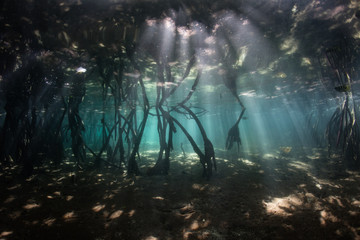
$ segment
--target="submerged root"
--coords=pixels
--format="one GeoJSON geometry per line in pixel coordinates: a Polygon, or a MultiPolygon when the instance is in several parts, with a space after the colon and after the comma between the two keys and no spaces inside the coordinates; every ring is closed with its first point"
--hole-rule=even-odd
{"type": "Polygon", "coordinates": [[[328,140],[328,150],[330,156],[332,151],[337,149],[341,149],[342,155],[344,159],[347,166],[354,169],[360,169],[360,133],[358,125],[356,121],[356,117],[355,113],[349,105],[349,99],[347,96],[342,105],[336,109],[328,124],[327,128],[326,133],[328,140]]]}
{"type": "Polygon", "coordinates": [[[186,154],[183,147],[183,143],[181,143],[181,149],[183,154],[183,158],[186,158],[186,154]]]}
{"type": "Polygon", "coordinates": [[[232,149],[234,143],[236,142],[239,150],[239,148],[241,144],[240,134],[239,129],[237,124],[235,124],[228,132],[228,134],[226,142],[226,149],[228,150],[232,149]]]}
{"type": "Polygon", "coordinates": [[[238,124],[239,126],[240,121],[242,118],[246,109],[244,107],[239,117],[234,125],[232,126],[228,132],[228,134],[226,142],[226,149],[229,150],[233,147],[234,142],[236,142],[239,150],[240,144],[241,146],[241,141],[239,129],[238,124]]]}

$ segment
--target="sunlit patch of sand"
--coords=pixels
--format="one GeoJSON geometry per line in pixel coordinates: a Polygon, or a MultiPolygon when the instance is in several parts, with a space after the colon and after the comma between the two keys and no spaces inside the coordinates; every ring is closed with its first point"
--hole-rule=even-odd
{"type": "Polygon", "coordinates": [[[350,210],[349,212],[348,210],[349,215],[352,216],[356,216],[360,215],[360,212],[350,210]]]}
{"type": "Polygon", "coordinates": [[[192,185],[192,188],[198,190],[203,190],[203,188],[204,190],[203,185],[199,184],[196,184],[196,183],[192,185]]]}
{"type": "Polygon", "coordinates": [[[355,178],[359,178],[360,180],[360,173],[358,172],[350,171],[346,171],[355,178]]]}
{"type": "Polygon", "coordinates": [[[55,181],[60,182],[66,178],[63,176],[61,177],[55,181]]]}
{"type": "Polygon", "coordinates": [[[212,239],[219,239],[216,233],[217,232],[210,232],[207,227],[211,224],[211,221],[205,219],[201,219],[199,220],[195,220],[192,222],[191,223],[188,229],[184,229],[183,232],[183,239],[185,240],[190,239],[210,239],[211,236],[212,235],[214,235],[215,238],[211,238],[212,239]]]}
{"type": "Polygon", "coordinates": [[[48,218],[43,220],[43,225],[45,225],[49,227],[53,225],[55,223],[56,219],[54,218],[48,218]]]}
{"type": "Polygon", "coordinates": [[[130,217],[133,217],[136,211],[137,210],[130,210],[128,213],[129,218],[130,217]]]}
{"type": "Polygon", "coordinates": [[[92,209],[94,212],[98,212],[105,208],[106,205],[105,205],[97,204],[99,205],[95,205],[92,209]]]}
{"type": "Polygon", "coordinates": [[[311,167],[310,166],[309,164],[302,162],[298,161],[294,161],[294,162],[289,163],[289,166],[293,167],[297,169],[305,171],[309,171],[311,167]]]}
{"type": "Polygon", "coordinates": [[[6,237],[14,233],[12,232],[14,231],[4,231],[0,233],[0,237],[3,238],[1,237],[6,237]]]}
{"type": "Polygon", "coordinates": [[[159,238],[153,236],[149,236],[144,239],[146,240],[158,240],[159,238]]]}
{"type": "Polygon", "coordinates": [[[194,207],[192,204],[186,204],[185,206],[181,208],[177,211],[176,210],[176,215],[182,217],[184,217],[185,220],[191,219],[191,218],[195,212],[194,207]]]}
{"type": "Polygon", "coordinates": [[[320,213],[320,215],[319,220],[321,225],[324,226],[326,225],[326,222],[339,222],[340,220],[329,211],[323,210],[320,213]]]}
{"type": "Polygon", "coordinates": [[[103,198],[105,200],[109,199],[113,199],[115,196],[115,195],[111,193],[109,194],[105,194],[103,198]]]}
{"type": "Polygon", "coordinates": [[[235,168],[237,166],[233,163],[228,163],[228,167],[233,168],[235,168]]]}
{"type": "Polygon", "coordinates": [[[267,153],[263,155],[263,159],[267,160],[271,160],[276,158],[276,156],[275,155],[270,153],[267,153]]]}
{"type": "Polygon", "coordinates": [[[285,216],[283,217],[291,216],[293,211],[304,203],[302,198],[295,194],[291,194],[291,195],[281,198],[274,198],[269,202],[267,202],[263,201],[263,205],[265,208],[268,214],[272,214],[276,215],[285,216]]]}
{"type": "Polygon", "coordinates": [[[198,155],[195,153],[187,153],[187,157],[193,159],[198,159],[198,155]]]}
{"type": "Polygon", "coordinates": [[[70,222],[76,219],[77,217],[77,216],[74,211],[70,211],[72,212],[68,212],[63,215],[63,218],[65,222],[70,222]]]}
{"type": "Polygon", "coordinates": [[[20,185],[22,184],[17,184],[11,187],[7,188],[9,190],[14,190],[22,186],[20,185]]]}
{"type": "Polygon", "coordinates": [[[335,204],[343,208],[345,207],[343,203],[342,202],[341,198],[338,196],[332,196],[332,195],[328,197],[327,196],[326,201],[329,202],[331,204],[335,204]]]}
{"type": "Polygon", "coordinates": [[[245,165],[250,166],[256,166],[257,164],[247,159],[241,159],[241,163],[242,161],[245,165]]]}
{"type": "Polygon", "coordinates": [[[3,202],[6,204],[12,202],[16,199],[15,196],[11,195],[3,202]]]}
{"type": "Polygon", "coordinates": [[[313,179],[314,182],[316,187],[321,190],[323,187],[323,185],[326,185],[335,188],[341,188],[343,187],[339,184],[335,184],[329,180],[325,179],[322,179],[315,176],[311,173],[311,167],[309,164],[302,162],[298,161],[294,161],[294,162],[289,163],[289,166],[303,171],[306,172],[307,176],[313,179]]]}
{"type": "Polygon", "coordinates": [[[69,201],[73,199],[75,197],[70,195],[69,195],[67,196],[66,197],[66,201],[69,201]]]}
{"type": "Polygon", "coordinates": [[[28,210],[40,207],[42,205],[35,203],[30,203],[23,206],[23,208],[27,210],[28,210]]]}
{"type": "Polygon", "coordinates": [[[200,226],[197,220],[196,220],[192,222],[189,228],[191,229],[189,230],[197,230],[200,226]]]}
{"type": "Polygon", "coordinates": [[[314,155],[308,155],[306,156],[308,159],[315,160],[319,159],[323,156],[319,153],[315,153],[314,155]]]}
{"type": "Polygon", "coordinates": [[[322,189],[322,186],[325,185],[329,186],[330,187],[336,188],[339,189],[344,187],[342,185],[333,183],[333,182],[326,179],[322,179],[318,178],[315,177],[310,174],[308,175],[312,177],[313,177],[314,181],[317,182],[316,186],[320,189],[322,189]]]}
{"type": "Polygon", "coordinates": [[[360,201],[358,200],[354,200],[351,202],[351,206],[352,205],[356,207],[360,208],[360,201]]]}
{"type": "Polygon", "coordinates": [[[290,155],[291,151],[292,151],[292,147],[288,146],[283,146],[279,148],[281,154],[284,155],[290,155]]]}
{"type": "MultiPolygon", "coordinates": [[[[230,161],[231,160],[225,159],[223,159],[224,162],[226,163],[230,161]]],[[[217,161],[221,160],[221,159],[218,158],[217,161]]]]}
{"type": "Polygon", "coordinates": [[[196,190],[203,191],[215,192],[220,190],[221,188],[216,186],[212,186],[208,184],[198,184],[194,183],[192,186],[192,188],[196,190]]]}
{"type": "Polygon", "coordinates": [[[152,155],[156,156],[158,154],[158,150],[147,150],[141,155],[146,156],[152,156],[152,155]]]}
{"type": "Polygon", "coordinates": [[[109,216],[109,219],[114,219],[118,218],[123,214],[123,210],[118,210],[114,212],[109,216]]]}
{"type": "Polygon", "coordinates": [[[160,196],[156,196],[151,199],[158,200],[164,200],[164,198],[160,196]]]}

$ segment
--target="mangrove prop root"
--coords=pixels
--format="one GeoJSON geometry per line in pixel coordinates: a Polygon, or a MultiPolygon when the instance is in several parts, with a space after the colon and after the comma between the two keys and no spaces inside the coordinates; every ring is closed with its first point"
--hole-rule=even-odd
{"type": "Polygon", "coordinates": [[[183,143],[181,143],[181,146],[180,146],[183,153],[183,157],[186,158],[186,154],[183,147],[183,143]]]}
{"type": "Polygon", "coordinates": [[[132,174],[139,175],[140,173],[140,169],[139,171],[138,165],[135,158],[137,153],[138,153],[142,137],[146,124],[150,109],[150,105],[147,96],[144,83],[143,82],[142,78],[140,75],[139,80],[139,81],[141,88],[143,98],[144,108],[144,112],[143,119],[140,125],[140,130],[136,136],[135,139],[134,146],[128,160],[128,168],[127,170],[128,174],[132,174]]]}
{"type": "Polygon", "coordinates": [[[200,162],[202,164],[204,171],[203,173],[206,173],[205,168],[206,170],[206,162],[204,161],[205,157],[205,155],[201,152],[200,148],[199,148],[194,140],[188,132],[181,124],[178,120],[172,117],[172,119],[180,128],[188,139],[193,148],[193,149],[198,156],[199,156],[200,162]]]}
{"type": "Polygon", "coordinates": [[[359,129],[358,125],[356,121],[356,117],[354,107],[349,101],[352,98],[351,93],[344,98],[344,102],[336,109],[329,122],[326,130],[326,134],[328,139],[328,147],[329,157],[333,149],[341,149],[341,152],[346,164],[349,166],[357,168],[360,167],[359,158],[360,160],[360,140],[359,129]]]}
{"type": "Polygon", "coordinates": [[[239,150],[241,142],[240,134],[238,125],[239,125],[240,120],[241,120],[246,109],[244,107],[239,117],[236,122],[230,129],[228,132],[228,135],[226,141],[226,149],[229,150],[233,147],[234,142],[236,142],[239,150]]]}
{"type": "Polygon", "coordinates": [[[202,162],[204,169],[203,175],[207,177],[208,178],[210,178],[212,174],[212,168],[213,166],[216,172],[216,165],[215,152],[213,146],[211,142],[208,138],[204,129],[200,121],[196,115],[191,110],[191,109],[186,106],[182,104],[179,105],[186,110],[191,116],[194,119],[198,126],[204,141],[204,149],[205,153],[202,157],[204,158],[202,160],[200,156],[200,161],[202,162]]]}
{"type": "Polygon", "coordinates": [[[147,174],[151,176],[154,175],[167,175],[170,167],[170,152],[172,148],[172,137],[173,133],[170,129],[169,131],[169,139],[167,145],[164,141],[160,149],[158,159],[154,167],[148,169],[147,174]],[[165,150],[165,156],[163,159],[163,153],[165,150]]]}
{"type": "MultiPolygon", "coordinates": [[[[147,171],[147,175],[157,175],[161,174],[164,175],[168,174],[169,169],[170,165],[170,153],[173,148],[173,135],[176,131],[175,126],[169,111],[164,110],[163,106],[166,100],[175,93],[175,92],[181,84],[188,76],[192,67],[196,62],[195,56],[192,56],[181,79],[178,81],[172,89],[168,91],[164,86],[165,78],[167,82],[173,82],[170,65],[167,62],[161,63],[157,60],[158,73],[157,71],[158,81],[156,92],[157,92],[156,103],[157,130],[159,135],[160,149],[157,161],[155,165],[147,171]],[[168,126],[169,127],[168,134],[168,140],[166,143],[166,135],[168,126]],[[165,158],[163,156],[165,152],[165,158]]],[[[193,86],[193,91],[196,86],[200,78],[200,70],[197,79],[193,86]]],[[[190,91],[186,99],[190,99],[192,91],[190,91]]]]}
{"type": "Polygon", "coordinates": [[[229,150],[233,147],[233,143],[236,142],[239,149],[241,142],[240,135],[238,125],[234,125],[233,127],[229,129],[227,138],[226,143],[226,149],[229,150]]]}
{"type": "Polygon", "coordinates": [[[329,122],[326,130],[326,134],[328,138],[328,150],[330,155],[332,149],[336,149],[341,148],[341,150],[345,163],[359,167],[360,150],[359,152],[360,143],[359,128],[356,119],[356,104],[352,96],[351,83],[351,76],[353,60],[353,55],[350,51],[349,46],[353,43],[345,40],[340,47],[330,48],[325,51],[328,62],[333,70],[334,70],[337,82],[337,84],[341,84],[334,89],[338,91],[346,87],[346,91],[340,91],[346,93],[342,104],[336,109],[329,122]]]}

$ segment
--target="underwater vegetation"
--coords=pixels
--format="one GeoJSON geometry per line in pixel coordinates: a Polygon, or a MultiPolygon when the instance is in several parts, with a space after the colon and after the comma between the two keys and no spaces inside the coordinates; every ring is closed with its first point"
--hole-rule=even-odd
{"type": "Polygon", "coordinates": [[[340,148],[343,156],[346,163],[353,168],[359,168],[359,153],[360,147],[359,128],[356,115],[357,115],[358,108],[356,103],[353,98],[351,87],[353,82],[352,78],[355,74],[355,70],[353,65],[354,61],[354,56],[352,50],[354,48],[352,40],[343,39],[339,46],[327,49],[326,54],[327,59],[336,76],[336,85],[335,90],[342,93],[345,95],[329,121],[326,132],[328,139],[329,155],[332,149],[340,148]]]}
{"type": "MultiPolygon", "coordinates": [[[[22,20],[18,23],[12,17],[11,9],[15,9],[18,3],[6,2],[3,7],[9,13],[5,15],[8,31],[3,40],[9,44],[4,49],[9,56],[5,59],[2,70],[2,86],[5,115],[1,130],[1,163],[8,164],[14,162],[23,164],[23,176],[31,176],[34,165],[46,159],[59,163],[64,155],[64,142],[71,142],[70,147],[77,168],[81,170],[88,161],[87,151],[95,166],[106,164],[126,170],[128,174],[140,175],[136,158],[140,156],[140,146],[149,115],[157,119],[157,131],[159,139],[159,155],[155,166],[147,171],[148,175],[168,174],[174,134],[180,129],[189,141],[193,149],[198,156],[203,167],[203,176],[210,178],[216,166],[214,147],[198,117],[207,110],[194,111],[192,96],[196,91],[204,67],[198,50],[207,46],[202,36],[206,28],[178,10],[184,19],[178,23],[169,6],[163,6],[168,17],[157,19],[155,15],[144,18],[134,13],[134,18],[125,18],[115,15],[119,22],[104,20],[96,31],[80,24],[83,30],[79,31],[74,28],[73,32],[66,31],[58,24],[62,15],[81,13],[75,8],[63,9],[64,4],[60,3],[60,12],[55,12],[59,18],[55,23],[59,28],[57,33],[48,33],[57,30],[55,26],[49,29],[50,23],[53,19],[49,19],[43,8],[37,5],[39,12],[35,13],[24,11],[22,20]],[[97,95],[102,97],[95,101],[102,102],[101,117],[92,132],[101,131],[101,140],[95,148],[84,137],[85,131],[89,128],[83,118],[80,109],[86,95],[87,87],[98,84],[97,95]],[[179,119],[181,115],[189,119],[193,119],[198,127],[204,144],[203,151],[179,119]],[[22,52],[11,51],[18,43],[10,42],[10,34],[17,34],[20,42],[26,37],[32,46],[22,52]],[[33,26],[30,31],[18,32],[12,28],[18,24],[33,26]],[[187,87],[181,87],[191,81],[189,75],[196,76],[190,89],[186,92],[187,87]],[[184,99],[174,104],[169,102],[176,94],[178,98],[183,95],[184,99]],[[188,51],[175,51],[176,47],[180,47],[184,44],[191,45],[187,47],[188,51]],[[145,84],[144,78],[157,86],[149,90],[145,84]],[[32,13],[37,20],[33,23],[29,18],[32,13]],[[12,61],[13,54],[19,56],[16,61],[12,61]],[[119,37],[108,36],[111,31],[119,37]],[[43,26],[43,21],[50,21],[47,26],[43,26]],[[148,94],[153,97],[151,105],[148,94]],[[123,26],[115,28],[119,23],[123,26]]],[[[223,77],[224,82],[243,110],[234,126],[230,128],[225,147],[230,149],[235,141],[239,147],[241,141],[238,127],[245,108],[236,92],[237,70],[232,67],[238,57],[235,49],[223,49],[214,42],[220,54],[224,51],[228,51],[220,61],[207,64],[223,64],[225,73],[223,77]]],[[[82,17],[93,17],[90,8],[94,5],[90,2],[81,6],[88,11],[82,17]]],[[[134,4],[133,8],[144,10],[141,5],[134,4]]],[[[231,40],[227,38],[228,43],[225,48],[229,46],[231,40]]],[[[199,14],[199,21],[205,15],[199,14]]],[[[65,28],[70,23],[63,22],[65,28]]],[[[59,10],[50,8],[50,12],[59,10]]]]}
{"type": "MultiPolygon", "coordinates": [[[[256,32],[249,23],[257,24],[264,29],[252,13],[259,5],[228,1],[223,3],[187,2],[183,4],[159,2],[156,11],[149,2],[121,3],[115,7],[108,3],[97,4],[92,1],[73,6],[69,3],[61,2],[51,8],[46,0],[43,7],[35,3],[36,13],[31,10],[31,4],[22,10],[17,9],[19,2],[6,2],[2,5],[6,31],[2,36],[4,57],[1,72],[2,105],[4,110],[2,116],[0,158],[5,165],[14,162],[23,164],[23,174],[30,177],[34,165],[50,159],[57,163],[62,161],[66,147],[70,147],[76,166],[80,169],[90,161],[98,167],[104,164],[120,168],[131,174],[140,175],[137,161],[141,158],[141,149],[144,132],[155,127],[158,140],[159,151],[156,164],[147,171],[148,175],[168,174],[174,142],[179,130],[188,141],[203,167],[203,175],[209,179],[216,168],[215,150],[201,119],[208,110],[201,104],[206,85],[217,87],[221,99],[229,93],[238,104],[239,116],[229,127],[224,137],[225,149],[231,150],[236,144],[239,154],[242,142],[239,127],[246,111],[250,109],[239,94],[254,83],[245,83],[241,76],[256,72],[263,74],[276,67],[272,78],[286,84],[292,72],[283,73],[278,57],[280,52],[268,50],[265,41],[281,29],[266,33],[263,37],[250,41],[256,32]],[[196,125],[201,138],[194,138],[194,132],[187,129],[188,121],[196,125]],[[212,19],[208,19],[209,13],[213,14],[212,19]],[[243,26],[237,29],[236,24],[243,26]]],[[[317,142],[328,142],[329,152],[341,146],[344,158],[358,166],[358,146],[357,103],[353,96],[353,77],[357,77],[357,40],[349,32],[333,30],[333,41],[326,39],[317,46],[313,46],[317,53],[309,57],[303,57],[302,67],[311,69],[311,58],[318,58],[323,78],[328,82],[333,81],[333,89],[345,96],[330,119],[326,132],[327,139],[322,141],[316,125],[308,127],[317,142]],[[335,74],[330,77],[327,70],[329,65],[335,74]]],[[[262,81],[261,92],[271,99],[281,87],[274,87],[262,81]]],[[[291,36],[285,37],[280,49],[289,55],[291,51],[291,36]]],[[[287,5],[282,6],[291,10],[295,22],[300,5],[296,4],[291,7],[287,5]]],[[[305,41],[312,41],[310,37],[302,42],[303,52],[311,51],[305,41]]],[[[319,115],[312,114],[309,119],[311,125],[312,118],[319,120],[319,115]]],[[[225,101],[234,102],[227,96],[225,101]]],[[[302,84],[298,80],[293,85],[302,84]]]]}
{"type": "Polygon", "coordinates": [[[44,228],[60,232],[59,238],[68,238],[73,228],[60,235],[64,223],[83,223],[82,232],[72,238],[93,237],[91,226],[102,226],[96,230],[99,239],[295,239],[317,237],[327,239],[360,237],[358,189],[360,164],[359,94],[360,44],[360,3],[356,1],[295,0],[291,1],[273,0],[183,0],[179,1],[161,0],[53,0],[5,0],[0,3],[0,189],[4,193],[0,198],[0,240],[14,236],[25,239],[44,237],[38,230],[44,228]],[[11,231],[7,219],[16,222],[19,229],[28,226],[40,235],[11,231]],[[41,207],[52,208],[52,200],[59,208],[49,213],[41,207]],[[164,226],[161,232],[148,233],[156,229],[154,225],[164,226]],[[306,232],[307,223],[302,216],[312,223],[311,231],[306,232]]]}

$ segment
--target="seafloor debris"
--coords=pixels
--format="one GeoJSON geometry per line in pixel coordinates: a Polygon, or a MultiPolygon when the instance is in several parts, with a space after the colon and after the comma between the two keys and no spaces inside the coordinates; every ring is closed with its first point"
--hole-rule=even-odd
{"type": "Polygon", "coordinates": [[[290,154],[291,150],[292,152],[292,147],[288,146],[283,146],[279,148],[281,153],[281,154],[286,155],[290,154]]]}

